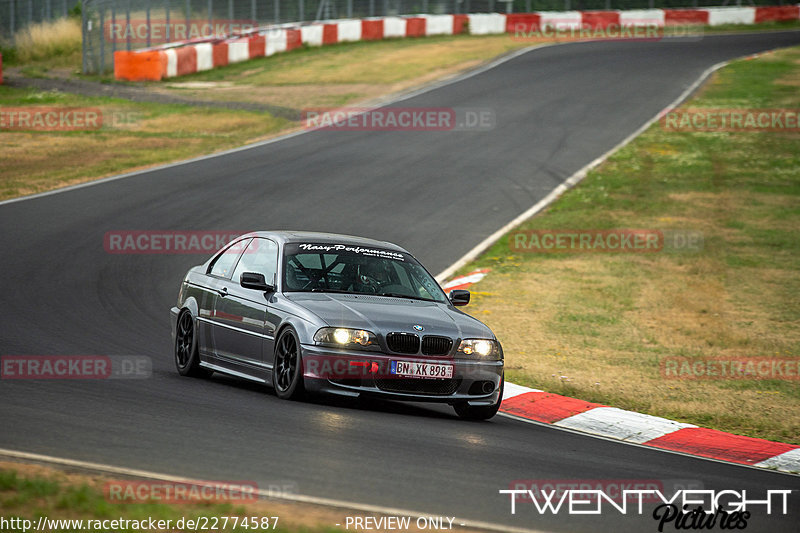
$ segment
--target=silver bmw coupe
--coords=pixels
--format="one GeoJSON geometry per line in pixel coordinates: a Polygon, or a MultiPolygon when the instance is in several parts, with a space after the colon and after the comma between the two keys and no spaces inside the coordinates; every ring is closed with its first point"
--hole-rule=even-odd
{"type": "Polygon", "coordinates": [[[284,231],[253,232],[234,239],[203,264],[190,269],[182,281],[176,306],[170,310],[175,362],[181,376],[206,376],[218,372],[271,385],[279,398],[296,399],[307,393],[326,393],[352,397],[371,396],[394,400],[450,403],[461,418],[489,419],[498,411],[503,395],[503,350],[489,327],[456,308],[470,303],[470,292],[456,289],[446,295],[431,274],[405,249],[387,242],[336,234],[284,231]]]}

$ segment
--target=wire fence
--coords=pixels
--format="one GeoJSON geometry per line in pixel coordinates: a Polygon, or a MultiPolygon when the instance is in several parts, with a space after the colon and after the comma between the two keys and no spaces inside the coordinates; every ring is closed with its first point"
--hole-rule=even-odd
{"type": "Polygon", "coordinates": [[[733,5],[782,5],[786,0],[76,0],[45,0],[0,0],[0,40],[13,43],[14,35],[29,25],[65,17],[70,12],[81,11],[83,20],[83,70],[87,73],[104,73],[112,68],[113,52],[153,46],[171,41],[223,34],[264,25],[321,20],[418,14],[485,13],[489,12],[512,13],[540,11],[595,10],[728,6],[733,5]]]}
{"type": "Polygon", "coordinates": [[[76,6],[76,0],[0,0],[0,37],[10,41],[16,32],[32,24],[53,20],[67,16],[70,10],[76,6]]]}

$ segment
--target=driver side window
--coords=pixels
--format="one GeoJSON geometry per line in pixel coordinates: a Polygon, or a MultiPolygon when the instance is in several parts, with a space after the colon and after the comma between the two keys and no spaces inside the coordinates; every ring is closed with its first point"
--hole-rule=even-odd
{"type": "Polygon", "coordinates": [[[253,272],[263,274],[268,284],[274,284],[277,271],[278,253],[278,247],[276,243],[268,239],[260,238],[254,238],[244,251],[233,273],[233,281],[238,283],[242,272],[253,272]]]}

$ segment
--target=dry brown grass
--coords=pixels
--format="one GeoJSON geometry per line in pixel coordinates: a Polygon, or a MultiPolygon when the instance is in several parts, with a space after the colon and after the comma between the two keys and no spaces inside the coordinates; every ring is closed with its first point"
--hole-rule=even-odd
{"type": "MultiPolygon", "coordinates": [[[[255,113],[200,112],[192,110],[149,115],[147,106],[130,104],[123,109],[140,113],[141,118],[106,130],[83,132],[3,132],[0,141],[0,200],[30,194],[79,183],[125,170],[129,171],[169,161],[217,151],[265,138],[286,126],[286,121],[255,113]]],[[[105,112],[120,110],[120,106],[106,105],[91,105],[105,112]]]]}
{"type": "MultiPolygon", "coordinates": [[[[467,269],[492,267],[493,272],[478,284],[470,312],[487,323],[504,343],[508,379],[543,390],[746,435],[800,444],[800,382],[791,379],[685,380],[663,377],[661,363],[667,357],[800,359],[800,242],[795,236],[800,223],[800,166],[797,133],[688,134],[664,131],[656,125],[544,212],[523,225],[521,229],[616,227],[620,228],[689,229],[704,234],[703,251],[647,254],[513,254],[503,240],[467,269]]],[[[800,73],[800,47],[737,64],[710,83],[700,98],[687,106],[731,107],[730,101],[741,101],[740,107],[799,107],[798,93],[781,87],[800,73]],[[756,99],[758,105],[748,104],[747,96],[756,99]]]]}
{"type": "Polygon", "coordinates": [[[79,56],[81,49],[81,25],[79,20],[74,18],[63,18],[52,21],[33,24],[19,31],[15,36],[15,46],[17,54],[17,59],[20,63],[51,58],[59,56],[79,56]]]}
{"type": "MultiPolygon", "coordinates": [[[[105,99],[83,99],[77,96],[60,96],[49,93],[33,93],[1,87],[0,105],[16,106],[43,105],[86,106],[139,112],[145,117],[133,124],[106,131],[74,133],[56,132],[3,132],[0,141],[0,200],[34,193],[170,161],[213,152],[291,131],[302,125],[259,113],[217,111],[210,113],[190,107],[138,104],[122,104],[105,99]]],[[[297,109],[365,103],[463,71],[520,45],[505,36],[413,39],[351,44],[291,52],[211,71],[161,85],[153,84],[150,90],[217,101],[258,102],[297,109]]],[[[45,26],[31,30],[30,53],[46,49],[46,35],[69,35],[68,22],[59,32],[45,26]]]]}
{"type": "MultiPolygon", "coordinates": [[[[30,480],[37,483],[57,484],[58,493],[31,498],[27,495],[16,494],[11,490],[0,490],[0,502],[5,502],[4,510],[16,516],[30,519],[38,514],[44,514],[51,519],[83,518],[102,519],[123,517],[140,520],[148,516],[158,519],[170,519],[174,521],[181,517],[204,516],[278,517],[278,531],[286,532],[299,531],[308,533],[340,531],[334,524],[345,524],[346,516],[373,516],[377,518],[384,516],[379,513],[360,513],[356,511],[316,505],[276,500],[260,500],[253,503],[237,504],[229,511],[219,508],[212,508],[205,504],[178,504],[169,506],[171,511],[166,513],[163,508],[130,511],[136,506],[128,504],[106,504],[103,495],[103,485],[110,481],[119,482],[121,478],[100,474],[91,474],[72,469],[61,469],[49,466],[9,460],[0,460],[0,475],[16,472],[18,479],[30,480]],[[78,509],[64,504],[63,495],[68,491],[80,490],[85,486],[92,494],[81,499],[84,508],[87,501],[94,502],[98,507],[78,509]]],[[[415,527],[415,521],[411,520],[410,532],[424,531],[415,527]]],[[[377,533],[387,533],[391,530],[373,529],[377,533]]],[[[466,530],[454,527],[451,531],[458,533],[466,530]]]]}
{"type": "Polygon", "coordinates": [[[156,90],[208,99],[210,93],[205,89],[191,88],[191,84],[199,80],[222,80],[235,85],[214,89],[213,99],[242,102],[263,102],[295,109],[318,106],[331,106],[362,103],[459,73],[504,53],[531,44],[514,41],[505,35],[479,36],[434,37],[423,39],[401,39],[364,43],[353,43],[291,52],[194,75],[184,82],[177,80],[156,90]]]}

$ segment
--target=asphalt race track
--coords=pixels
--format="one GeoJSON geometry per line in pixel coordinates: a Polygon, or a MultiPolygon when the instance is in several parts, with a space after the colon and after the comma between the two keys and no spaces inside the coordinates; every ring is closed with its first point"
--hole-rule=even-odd
{"type": "MultiPolygon", "coordinates": [[[[512,517],[508,498],[497,493],[518,479],[686,480],[707,489],[743,489],[762,498],[766,489],[800,489],[800,478],[610,442],[498,416],[486,424],[458,421],[450,408],[382,403],[284,402],[258,386],[219,376],[206,381],[179,377],[173,367],[168,318],[183,272],[206,258],[194,255],[111,255],[103,250],[103,234],[116,230],[237,230],[293,228],[351,233],[394,241],[408,248],[436,274],[476,244],[535,203],[580,167],[607,151],[683,92],[706,68],[721,61],[769,49],[800,44],[800,32],[707,37],[699,41],[576,43],[534,50],[483,73],[396,104],[402,106],[492,109],[497,117],[492,131],[430,132],[314,132],[227,155],[145,173],[129,178],[0,206],[1,284],[0,355],[80,354],[145,355],[154,359],[153,379],[82,381],[0,381],[0,447],[205,479],[295,483],[298,493],[534,529],[565,531],[657,531],[653,517],[604,512],[602,516],[539,515],[522,503],[512,517]]],[[[800,501],[794,493],[787,516],[755,512],[746,531],[797,531],[800,501]]]]}

